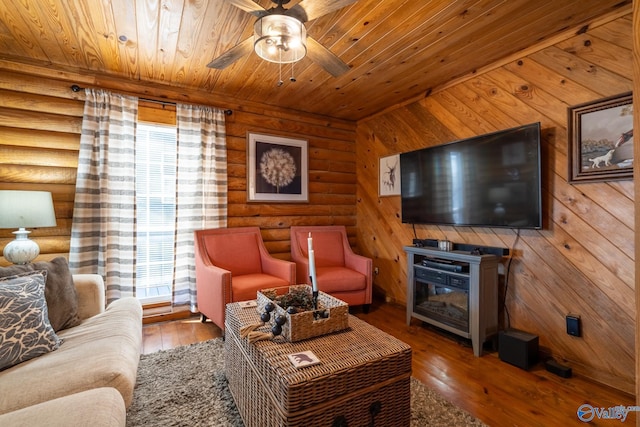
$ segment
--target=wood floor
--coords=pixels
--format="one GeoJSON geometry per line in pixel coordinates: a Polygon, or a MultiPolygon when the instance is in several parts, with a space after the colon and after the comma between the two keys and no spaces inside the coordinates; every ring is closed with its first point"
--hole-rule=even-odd
{"type": "MultiPolygon", "coordinates": [[[[453,403],[467,411],[491,426],[555,426],[586,425],[576,417],[579,406],[587,403],[598,409],[635,405],[634,397],[576,376],[566,379],[547,372],[541,363],[528,371],[506,364],[499,359],[497,352],[486,351],[482,357],[474,357],[470,343],[465,340],[442,333],[429,327],[414,319],[410,327],[406,325],[404,306],[377,302],[366,315],[357,307],[352,310],[354,315],[411,345],[413,352],[412,375],[453,403]]],[[[222,336],[220,329],[209,322],[202,324],[197,316],[189,319],[143,325],[144,354],[222,336]]],[[[622,424],[620,420],[599,419],[596,415],[589,425],[613,426],[622,424]]],[[[636,425],[636,413],[631,411],[623,425],[636,425]]]]}

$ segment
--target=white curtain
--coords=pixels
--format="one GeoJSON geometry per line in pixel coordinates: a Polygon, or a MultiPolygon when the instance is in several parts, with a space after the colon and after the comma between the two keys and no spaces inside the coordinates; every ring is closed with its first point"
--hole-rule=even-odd
{"type": "Polygon", "coordinates": [[[134,97],[120,95],[101,90],[85,89],[86,97],[81,136],[69,260],[70,268],[73,273],[98,273],[105,279],[107,302],[123,297],[135,295],[135,161],[135,141],[138,100],[134,97]]]}
{"type": "Polygon", "coordinates": [[[226,227],[227,209],[227,176],[226,143],[224,113],[222,110],[201,106],[177,104],[177,136],[178,144],[176,200],[176,227],[173,301],[174,305],[189,304],[192,311],[196,311],[195,265],[194,250],[194,231],[198,229],[226,227]]]}

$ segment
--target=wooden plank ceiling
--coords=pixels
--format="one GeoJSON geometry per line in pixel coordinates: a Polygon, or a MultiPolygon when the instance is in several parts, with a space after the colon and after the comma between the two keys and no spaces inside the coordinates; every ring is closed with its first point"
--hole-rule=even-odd
{"type": "MultiPolygon", "coordinates": [[[[222,0],[23,0],[0,2],[0,59],[47,65],[60,71],[70,70],[211,92],[213,102],[220,104],[225,99],[246,100],[348,120],[359,120],[402,102],[424,96],[452,79],[465,75],[571,28],[588,24],[593,19],[627,4],[632,0],[385,0],[362,0],[306,23],[308,33],[349,65],[351,70],[336,79],[306,57],[292,68],[297,82],[290,82],[291,66],[282,67],[284,84],[278,88],[279,66],[262,60],[253,52],[222,71],[205,66],[213,59],[252,35],[253,16],[222,0]]],[[[276,6],[269,0],[256,0],[264,9],[276,6]]],[[[284,7],[289,8],[300,1],[293,0],[284,7]]]]}

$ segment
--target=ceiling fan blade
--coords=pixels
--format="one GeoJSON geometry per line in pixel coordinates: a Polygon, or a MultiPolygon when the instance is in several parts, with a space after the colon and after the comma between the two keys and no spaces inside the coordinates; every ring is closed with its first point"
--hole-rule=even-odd
{"type": "Polygon", "coordinates": [[[223,54],[211,61],[206,67],[218,69],[223,69],[227,67],[242,57],[249,54],[253,51],[253,37],[249,37],[237,45],[223,53],[223,54]]]}
{"type": "Polygon", "coordinates": [[[344,7],[356,2],[358,0],[302,0],[302,1],[289,9],[285,13],[285,15],[289,15],[297,18],[302,22],[307,22],[344,7]]]}
{"type": "Polygon", "coordinates": [[[266,11],[262,6],[256,3],[252,0],[225,0],[229,3],[255,16],[260,17],[264,15],[266,11]]]}
{"type": "Polygon", "coordinates": [[[307,39],[307,56],[314,62],[321,66],[334,77],[338,77],[350,70],[350,67],[334,54],[313,38],[309,36],[307,39]]]}

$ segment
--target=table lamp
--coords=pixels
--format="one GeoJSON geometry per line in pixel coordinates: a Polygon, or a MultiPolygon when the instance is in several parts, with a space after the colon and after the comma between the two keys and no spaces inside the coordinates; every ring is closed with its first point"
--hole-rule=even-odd
{"type": "Polygon", "coordinates": [[[3,251],[4,258],[15,264],[27,264],[37,257],[40,251],[38,244],[28,238],[29,231],[24,228],[43,227],[51,227],[56,226],[56,218],[51,193],[42,191],[26,191],[0,190],[0,228],[19,228],[13,232],[17,237],[6,246],[3,251]]]}

